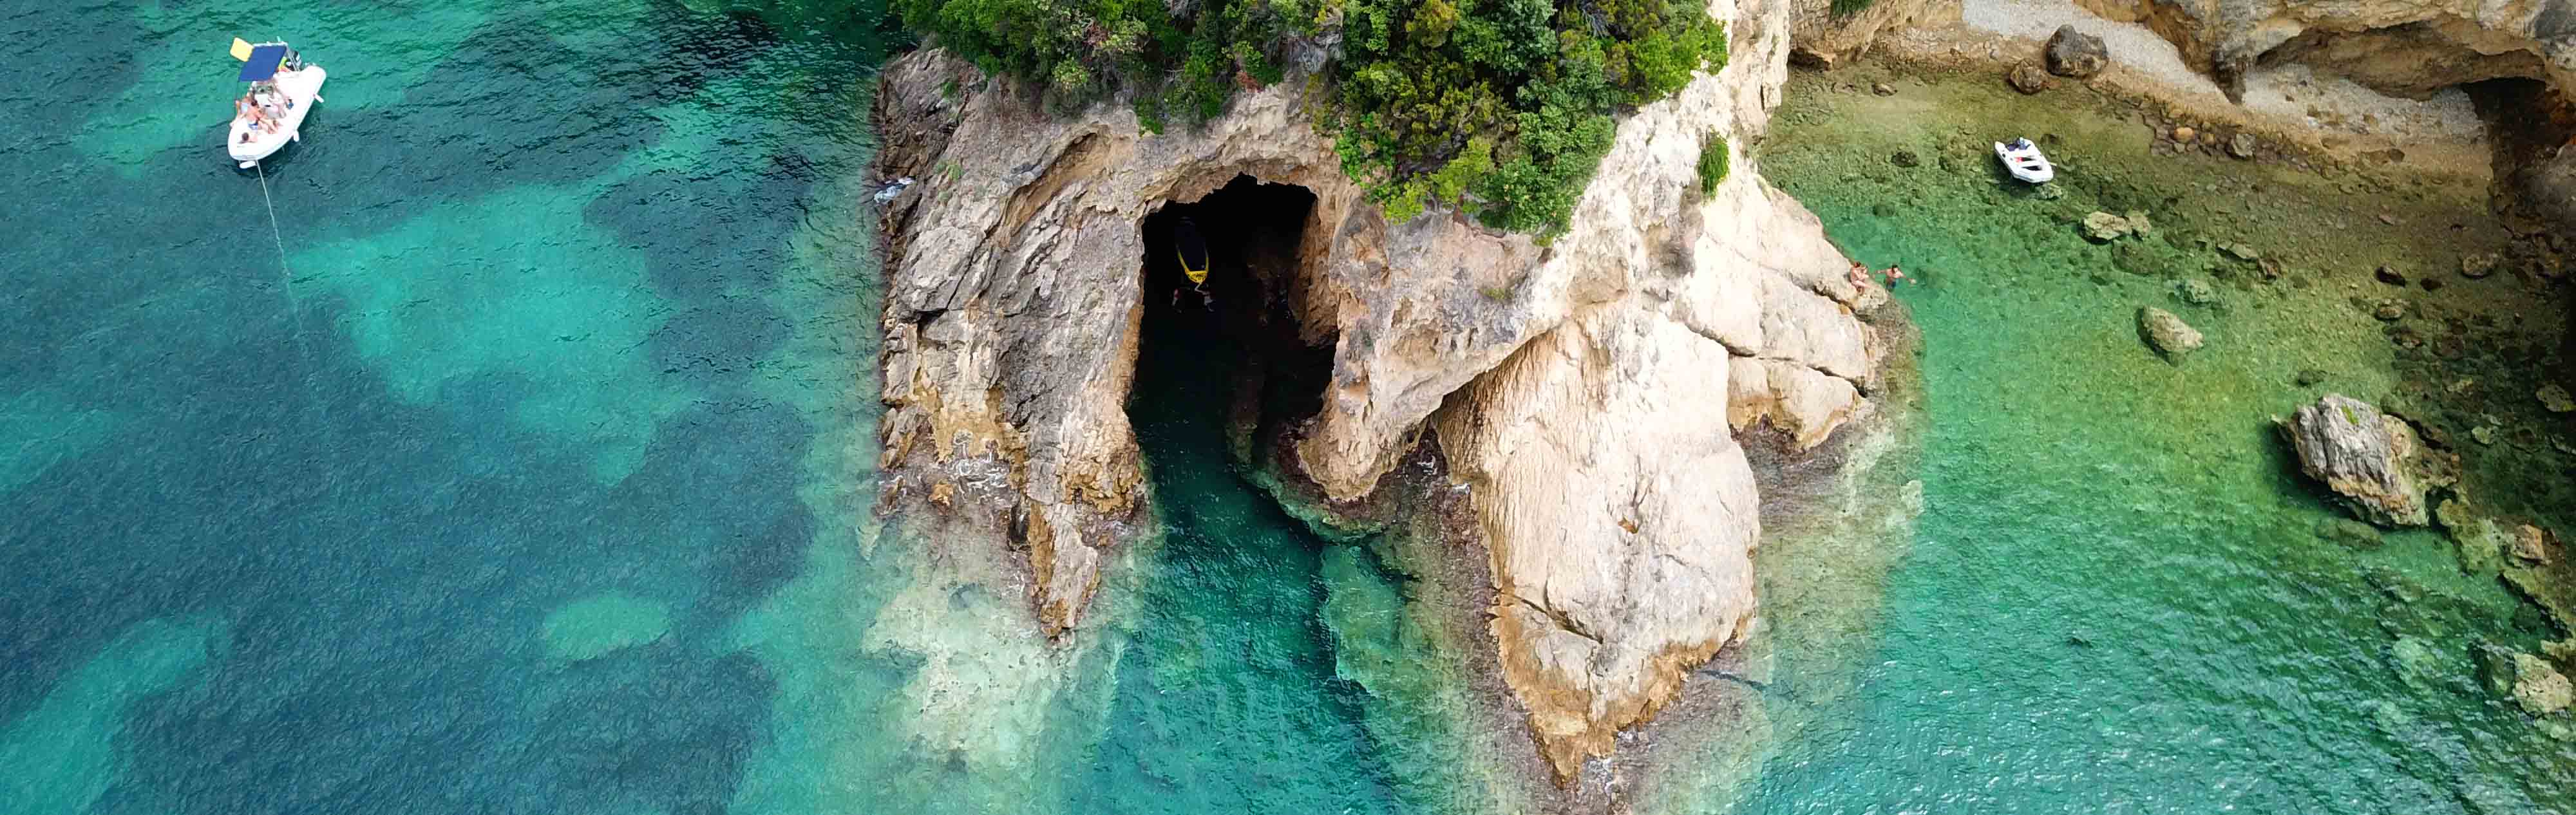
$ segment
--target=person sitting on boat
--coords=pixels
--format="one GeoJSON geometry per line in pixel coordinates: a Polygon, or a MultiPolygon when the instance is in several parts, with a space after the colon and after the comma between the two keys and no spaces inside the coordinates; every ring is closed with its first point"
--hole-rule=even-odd
{"type": "Polygon", "coordinates": [[[247,93],[237,103],[237,119],[248,119],[251,131],[274,130],[277,124],[266,107],[253,94],[247,93]]]}

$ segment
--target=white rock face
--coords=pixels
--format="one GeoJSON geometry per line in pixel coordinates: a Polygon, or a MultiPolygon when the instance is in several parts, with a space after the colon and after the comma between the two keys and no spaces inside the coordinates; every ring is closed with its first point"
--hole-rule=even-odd
{"type": "Polygon", "coordinates": [[[1454,474],[1470,483],[1489,544],[1498,597],[1493,626],[1507,682],[1526,705],[1544,753],[1561,779],[1573,776],[1585,758],[1609,754],[1616,732],[1649,719],[1680,688],[1682,673],[1735,640],[1751,625],[1758,604],[1750,555],[1760,538],[1759,495],[1735,431],[1767,420],[1802,447],[1817,444],[1865,408],[1863,389],[1877,368],[1877,341],[1853,311],[1885,296],[1848,283],[1849,261],[1827,243],[1815,216],[1762,181],[1750,157],[1736,156],[1730,177],[1704,201],[1693,188],[1698,134],[1716,131],[1738,146],[1759,137],[1787,60],[1785,4],[1741,8],[1737,31],[1761,34],[1735,43],[1733,64],[1623,123],[1616,146],[1584,201],[1574,234],[1584,251],[1558,253],[1533,274],[1597,296],[1470,386],[1435,419],[1454,474]],[[1659,258],[1652,247],[1685,240],[1688,258],[1659,258]]]}
{"type": "Polygon", "coordinates": [[[878,114],[889,145],[879,172],[924,179],[890,203],[885,378],[887,466],[943,512],[1004,517],[1025,549],[1037,625],[1052,635],[1076,625],[1098,584],[1103,555],[1144,497],[1133,432],[1122,409],[1138,351],[1140,220],[1165,202],[1198,200],[1239,174],[1304,186],[1317,196],[1298,261],[1295,311],[1306,339],[1334,338],[1330,387],[1295,448],[1293,463],[1334,499],[1366,496],[1427,421],[1437,428],[1455,476],[1471,484],[1498,592],[1493,631],[1505,674],[1560,780],[1611,749],[1614,734],[1649,718],[1678,690],[1682,673],[1748,631],[1757,607],[1750,555],[1760,538],[1757,488],[1736,430],[1775,427],[1794,446],[1813,446],[1868,409],[1879,343],[1857,316],[1885,294],[1847,281],[1849,266],[1811,213],[1763,181],[1745,147],[1759,139],[1786,73],[1789,4],[1717,0],[1711,13],[1732,21],[1731,64],[1627,118],[1565,234],[1546,249],[1439,212],[1393,226],[1363,202],[1286,88],[1246,94],[1204,131],[1143,135],[1123,107],[1053,118],[999,92],[948,103],[936,89],[962,68],[922,54],[890,64],[878,114]],[[1701,194],[1694,168],[1708,138],[1724,138],[1734,172],[1713,194],[1701,194]]]}

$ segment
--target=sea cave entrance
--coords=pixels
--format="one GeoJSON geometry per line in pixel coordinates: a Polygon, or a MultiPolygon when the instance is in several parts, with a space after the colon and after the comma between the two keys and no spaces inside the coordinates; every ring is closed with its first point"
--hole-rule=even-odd
{"type": "Polygon", "coordinates": [[[1164,536],[1142,559],[1134,575],[1135,614],[1092,778],[1082,786],[1098,790],[1150,789],[1172,811],[1391,812],[1392,785],[1366,731],[1365,692],[1337,674],[1335,613],[1389,620],[1394,596],[1359,548],[1325,543],[1247,476],[1265,463],[1255,442],[1314,414],[1330,364],[1331,338],[1305,342],[1295,315],[1303,294],[1299,251],[1317,200],[1304,188],[1239,177],[1198,201],[1167,203],[1140,224],[1144,247],[1142,345],[1127,409],[1144,455],[1164,536]],[[1205,242],[1208,303],[1184,277],[1177,238],[1185,217],[1205,242]]]}
{"type": "Polygon", "coordinates": [[[1307,292],[1302,249],[1317,200],[1311,191],[1296,185],[1264,183],[1241,174],[1197,202],[1170,202],[1145,218],[1140,227],[1146,249],[1142,272],[1145,307],[1139,368],[1129,413],[1142,434],[1149,423],[1206,424],[1217,438],[1195,440],[1231,450],[1239,464],[1263,465],[1257,456],[1318,411],[1330,375],[1333,335],[1303,330],[1299,317],[1307,292]],[[1184,263],[1205,268],[1205,283],[1194,285],[1184,272],[1184,263]]]}

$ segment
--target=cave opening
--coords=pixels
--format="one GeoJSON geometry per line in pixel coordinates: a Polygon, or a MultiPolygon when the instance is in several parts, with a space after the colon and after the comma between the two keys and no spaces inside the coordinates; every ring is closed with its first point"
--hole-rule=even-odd
{"type": "Polygon", "coordinates": [[[1337,672],[1335,614],[1374,620],[1394,618],[1393,598],[1359,547],[1333,546],[1292,516],[1252,478],[1254,437],[1314,415],[1330,370],[1332,336],[1305,337],[1297,316],[1304,298],[1300,251],[1315,215],[1316,197],[1304,188],[1239,177],[1197,201],[1166,203],[1143,220],[1141,347],[1127,408],[1147,469],[1163,535],[1141,558],[1134,578],[1135,605],[1101,750],[1098,789],[1146,786],[1169,790],[1175,810],[1385,810],[1393,784],[1367,733],[1366,692],[1337,672]],[[1182,272],[1180,228],[1185,217],[1204,241],[1207,301],[1182,272]],[[1247,767],[1294,784],[1173,783],[1172,779],[1228,778],[1247,767]]]}
{"type": "Polygon", "coordinates": [[[1168,202],[1142,220],[1144,311],[1138,375],[1129,410],[1141,434],[1149,420],[1205,421],[1218,437],[1198,440],[1232,451],[1239,462],[1251,463],[1253,454],[1318,412],[1330,374],[1334,337],[1328,332],[1307,332],[1299,319],[1306,295],[1302,255],[1317,198],[1303,186],[1267,183],[1242,174],[1196,202],[1168,202]],[[1193,284],[1184,267],[1205,270],[1204,283],[1193,284]]]}

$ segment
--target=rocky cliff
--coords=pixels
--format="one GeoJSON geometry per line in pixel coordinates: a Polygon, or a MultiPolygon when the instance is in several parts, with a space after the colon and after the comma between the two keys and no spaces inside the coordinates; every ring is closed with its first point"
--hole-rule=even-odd
{"type": "MultiPolygon", "coordinates": [[[[2421,98],[2439,89],[2488,79],[2518,77],[2545,81],[2564,90],[2576,83],[2576,3],[2569,0],[2353,0],[2327,3],[2292,0],[2072,0],[2074,4],[2108,20],[2141,24],[2176,45],[2186,62],[2205,73],[2232,95],[2241,93],[2246,70],[2281,63],[2303,63],[2395,95],[2421,98]]],[[[1939,26],[1958,22],[1965,5],[2006,3],[2013,0],[1878,0],[1858,5],[1827,0],[1798,0],[1798,50],[1826,65],[1865,50],[1881,33],[1912,26],[1939,26]]]]}
{"type": "Polygon", "coordinates": [[[2420,98],[2442,88],[2494,78],[2517,77],[2545,80],[2562,89],[2576,87],[2576,4],[2567,0],[2361,0],[2327,3],[2286,0],[2082,0],[2079,4],[2111,20],[2140,22],[2175,44],[2188,62],[2205,70],[2233,96],[2242,93],[2244,72],[2257,66],[2285,62],[2308,64],[2392,94],[2420,98]]]}
{"type": "Polygon", "coordinates": [[[1846,282],[1847,261],[1825,241],[1816,218],[1762,181],[1744,147],[1759,138],[1786,72],[1789,6],[1717,0],[1711,12],[1731,21],[1732,64],[1627,117],[1566,233],[1546,246],[1439,212],[1394,225],[1363,201],[1305,115],[1297,79],[1239,96],[1229,113],[1199,129],[1148,135],[1122,106],[1053,114],[932,50],[890,64],[878,102],[882,175],[919,181],[888,202],[884,452],[895,507],[986,520],[997,540],[1024,549],[1035,624],[1054,634],[1078,625],[1099,584],[1104,552],[1131,533],[1148,498],[1125,410],[1147,299],[1140,269],[1150,238],[1141,225],[1162,207],[1201,201],[1240,176],[1311,191],[1294,252],[1256,269],[1299,340],[1330,351],[1320,409],[1291,428],[1280,470],[1307,478],[1331,501],[1365,497],[1427,426],[1438,430],[1487,536],[1497,597],[1490,627],[1508,683],[1561,781],[1672,697],[1682,672],[1738,637],[1757,610],[1749,554],[1760,539],[1754,480],[1734,431],[1770,427],[1791,446],[1816,444],[1868,409],[1879,344],[1856,313],[1884,295],[1846,282]],[[1733,174],[1706,194],[1693,172],[1704,143],[1732,151],[1733,174]]]}

